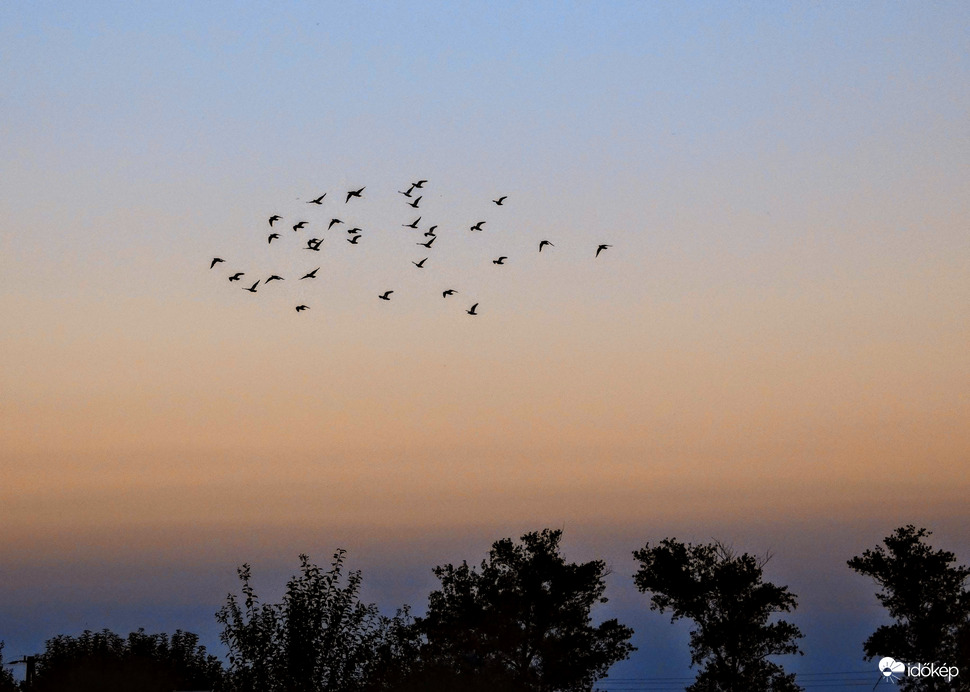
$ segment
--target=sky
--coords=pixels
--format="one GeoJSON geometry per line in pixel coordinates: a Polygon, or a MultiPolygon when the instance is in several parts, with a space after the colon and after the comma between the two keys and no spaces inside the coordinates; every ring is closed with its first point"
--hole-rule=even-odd
{"type": "Polygon", "coordinates": [[[491,541],[546,527],[564,527],[567,558],[608,560],[614,567],[608,613],[634,624],[640,651],[614,675],[691,677],[685,632],[653,612],[632,586],[633,550],[671,535],[696,542],[718,537],[753,553],[774,552],[767,574],[798,593],[806,656],[790,664],[808,672],[867,669],[860,643],[883,617],[865,580],[848,572],[844,562],[909,522],[934,529],[934,541],[970,562],[970,398],[970,201],[970,9],[963,3],[100,3],[38,2],[0,6],[0,556],[0,632],[8,656],[36,652],[50,636],[93,628],[192,629],[218,649],[214,612],[235,584],[235,566],[249,561],[268,592],[279,591],[304,551],[322,563],[344,546],[382,609],[425,603],[433,565],[483,557],[491,541]],[[247,294],[227,276],[285,279],[247,294]],[[426,178],[418,210],[397,193],[426,178]],[[430,223],[440,226],[433,249],[415,247],[430,223]],[[323,236],[323,249],[307,258],[305,238],[323,236]],[[358,246],[343,242],[350,224],[363,228],[358,246]],[[267,245],[273,213],[281,239],[267,245]],[[297,279],[319,265],[317,280],[297,279]]]}

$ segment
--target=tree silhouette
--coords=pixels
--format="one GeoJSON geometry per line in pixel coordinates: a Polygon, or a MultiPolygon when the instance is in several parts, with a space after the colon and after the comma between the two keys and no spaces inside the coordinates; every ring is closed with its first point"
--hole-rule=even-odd
{"type": "Polygon", "coordinates": [[[442,587],[430,595],[427,615],[416,622],[425,639],[419,669],[401,689],[525,690],[548,692],[587,692],[612,664],[628,657],[633,648],[629,643],[633,631],[612,619],[593,627],[590,614],[593,605],[607,601],[603,596],[607,571],[604,562],[567,563],[558,551],[562,531],[549,529],[524,535],[518,545],[508,538],[495,542],[478,571],[467,564],[439,566],[433,570],[442,587]]]}
{"type": "Polygon", "coordinates": [[[250,565],[244,565],[238,570],[244,597],[244,608],[233,594],[228,594],[227,603],[215,616],[224,627],[220,639],[229,649],[228,689],[237,692],[356,692],[372,684],[381,666],[391,667],[390,659],[401,653],[391,639],[407,627],[408,616],[405,609],[393,618],[380,617],[376,605],[360,603],[361,572],[354,571],[344,574],[344,549],[334,554],[329,571],[324,571],[302,554],[300,573],[289,580],[282,604],[261,604],[252,587],[250,565]]]}
{"type": "Polygon", "coordinates": [[[802,689],[794,683],[794,674],[785,674],[783,668],[768,657],[801,653],[796,641],[803,636],[797,627],[784,620],[768,622],[776,612],[790,612],[797,607],[796,597],[785,587],[762,581],[763,567],[769,557],[759,559],[748,554],[737,555],[720,541],[701,545],[685,544],[668,537],[652,548],[649,544],[634,553],[641,566],[634,577],[637,588],[642,592],[651,594],[651,609],[664,613],[670,609],[672,622],[685,617],[697,625],[690,633],[691,663],[702,667],[695,681],[687,690],[691,692],[785,692],[802,689]]]}
{"type": "Polygon", "coordinates": [[[4,641],[0,640],[0,692],[15,692],[17,687],[12,674],[3,664],[3,650],[5,645],[4,641]]]}
{"type": "MultiPolygon", "coordinates": [[[[970,571],[966,566],[955,566],[956,558],[952,552],[933,549],[925,540],[933,533],[926,529],[909,525],[895,529],[894,533],[884,539],[885,548],[881,545],[847,561],[847,565],[855,571],[872,578],[881,589],[875,596],[894,620],[893,624],[880,626],[863,644],[866,659],[884,656],[911,663],[937,663],[957,666],[961,671],[970,670],[970,594],[965,587],[970,571]]],[[[950,690],[950,686],[940,679],[903,677],[902,689],[950,690]]],[[[970,680],[958,680],[961,689],[970,689],[970,680]]]]}
{"type": "Polygon", "coordinates": [[[165,634],[147,635],[143,629],[130,633],[126,639],[106,629],[100,632],[85,631],[78,637],[59,635],[47,641],[45,651],[37,657],[37,670],[32,692],[80,692],[110,690],[114,692],[170,692],[174,689],[212,689],[221,683],[222,667],[217,658],[206,653],[205,647],[199,646],[197,635],[178,630],[170,638],[165,634]]]}

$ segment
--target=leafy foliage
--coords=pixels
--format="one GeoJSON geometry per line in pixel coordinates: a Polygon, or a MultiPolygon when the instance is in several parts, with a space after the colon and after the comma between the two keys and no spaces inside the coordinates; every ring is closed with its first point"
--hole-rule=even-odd
{"type": "MultiPolygon", "coordinates": [[[[925,540],[933,533],[926,529],[908,525],[896,529],[894,533],[884,539],[885,547],[879,546],[849,560],[847,564],[854,571],[872,578],[880,588],[876,596],[895,622],[878,628],[864,643],[865,658],[891,656],[897,660],[925,663],[936,662],[958,666],[961,671],[970,669],[970,593],[965,587],[970,571],[967,566],[955,566],[956,558],[952,552],[933,549],[925,540]]],[[[904,689],[931,689],[938,681],[903,678],[904,689]]],[[[967,680],[960,680],[961,685],[967,688],[967,680]]]]}
{"type": "Polygon", "coordinates": [[[640,592],[651,593],[651,609],[664,613],[670,609],[672,622],[684,618],[694,621],[697,627],[690,632],[691,664],[703,666],[689,692],[781,692],[799,690],[792,674],[786,675],[780,665],[771,661],[767,657],[801,653],[796,641],[803,636],[797,627],[784,620],[768,622],[772,615],[779,612],[790,612],[797,607],[796,597],[785,587],[763,582],[763,567],[768,558],[759,559],[747,554],[737,555],[722,543],[695,545],[668,538],[653,547],[648,544],[633,554],[641,565],[634,578],[640,592]]]}
{"type": "Polygon", "coordinates": [[[178,630],[170,638],[165,634],[146,634],[143,629],[130,633],[126,639],[106,629],[100,632],[85,631],[78,637],[60,635],[46,642],[45,652],[37,657],[37,671],[33,691],[39,692],[71,690],[75,692],[110,690],[114,692],[169,692],[173,689],[210,689],[219,687],[222,676],[222,667],[217,658],[206,653],[205,647],[199,646],[197,635],[178,630]]]}
{"type": "Polygon", "coordinates": [[[250,565],[244,565],[238,570],[244,598],[243,607],[232,593],[215,617],[224,626],[220,639],[229,649],[228,688],[237,692],[351,692],[365,689],[379,673],[379,665],[390,666],[389,660],[403,654],[395,637],[407,628],[409,617],[405,609],[394,618],[381,617],[375,605],[360,603],[361,573],[357,570],[344,575],[344,550],[337,550],[327,572],[313,564],[306,555],[300,555],[300,573],[289,580],[282,604],[261,604],[252,587],[250,565]]]}
{"type": "Polygon", "coordinates": [[[590,615],[593,605],[607,601],[603,596],[607,571],[604,562],[567,563],[558,551],[562,531],[547,530],[525,534],[518,545],[509,538],[495,542],[478,571],[467,564],[438,566],[434,571],[442,587],[430,595],[427,615],[416,623],[425,638],[420,668],[401,689],[488,689],[577,692],[588,691],[613,663],[627,658],[633,647],[628,643],[633,631],[612,619],[593,627],[590,615]]]}
{"type": "Polygon", "coordinates": [[[2,664],[3,660],[3,650],[5,645],[4,641],[0,640],[0,692],[15,692],[16,688],[16,684],[11,672],[2,664]]]}

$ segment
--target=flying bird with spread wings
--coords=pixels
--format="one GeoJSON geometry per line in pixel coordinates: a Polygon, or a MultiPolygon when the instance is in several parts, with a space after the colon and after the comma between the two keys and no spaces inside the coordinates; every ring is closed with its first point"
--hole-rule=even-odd
{"type": "Polygon", "coordinates": [[[496,205],[501,206],[503,205],[505,199],[507,199],[507,196],[502,196],[496,200],[492,200],[496,205]]]}
{"type": "Polygon", "coordinates": [[[544,246],[556,247],[554,245],[554,244],[547,240],[542,240],[539,244],[539,252],[541,252],[544,246]]]}
{"type": "Polygon", "coordinates": [[[479,314],[476,312],[477,306],[478,308],[479,303],[474,303],[476,304],[472,305],[470,309],[466,310],[466,313],[470,315],[475,315],[479,314]]]}
{"type": "Polygon", "coordinates": [[[216,257],[211,260],[210,267],[211,270],[216,264],[221,262],[225,262],[225,260],[221,258],[217,257],[216,257]]]}
{"type": "Polygon", "coordinates": [[[310,279],[316,278],[316,273],[319,271],[320,267],[319,267],[301,277],[301,281],[303,279],[311,278],[310,279]]]}
{"type": "Polygon", "coordinates": [[[612,245],[604,244],[600,244],[597,248],[596,252],[595,257],[598,257],[601,252],[607,249],[612,247],[612,245]]]}
{"type": "Polygon", "coordinates": [[[348,191],[345,200],[345,204],[349,202],[349,200],[353,197],[361,198],[363,190],[365,189],[365,186],[355,191],[348,191]]]}
{"type": "Polygon", "coordinates": [[[323,193],[323,194],[318,197],[318,198],[311,200],[306,203],[309,203],[318,205],[322,205],[322,201],[326,195],[328,193],[323,193]]]}
{"type": "Polygon", "coordinates": [[[387,290],[384,294],[378,296],[380,299],[388,301],[390,300],[390,295],[395,291],[391,290],[387,290]]]}

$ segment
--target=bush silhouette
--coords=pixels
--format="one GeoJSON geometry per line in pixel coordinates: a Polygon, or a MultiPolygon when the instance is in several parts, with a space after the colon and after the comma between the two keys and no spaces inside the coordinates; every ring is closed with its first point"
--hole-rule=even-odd
{"type": "Polygon", "coordinates": [[[229,669],[226,678],[227,689],[234,692],[356,692],[374,684],[383,670],[395,667],[393,662],[402,650],[393,639],[409,629],[406,609],[393,618],[381,617],[375,605],[362,603],[359,599],[361,572],[344,572],[345,550],[339,550],[334,554],[329,571],[312,564],[307,555],[300,555],[300,573],[289,580],[282,604],[261,604],[252,587],[250,566],[245,564],[238,570],[244,598],[243,606],[232,593],[215,617],[223,626],[221,639],[229,649],[229,669]]]}
{"type": "Polygon", "coordinates": [[[199,646],[197,635],[177,630],[170,638],[164,634],[147,635],[142,628],[130,634],[126,639],[106,629],[96,633],[87,630],[77,637],[61,635],[47,641],[45,650],[37,659],[37,670],[32,692],[105,692],[170,692],[176,689],[211,689],[219,687],[222,677],[222,667],[217,658],[206,653],[205,647],[199,646]]]}

